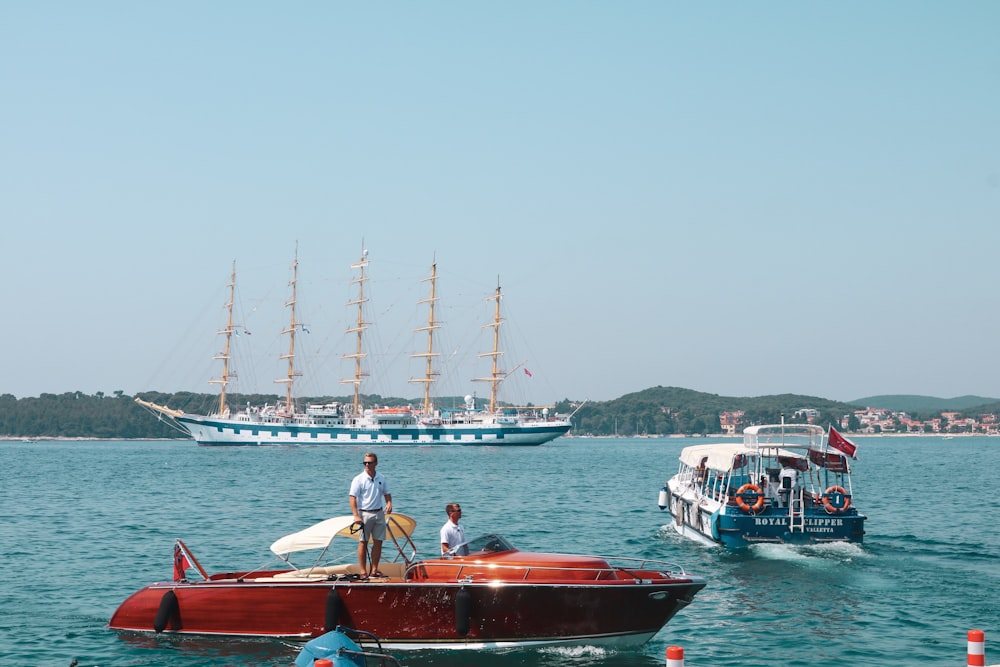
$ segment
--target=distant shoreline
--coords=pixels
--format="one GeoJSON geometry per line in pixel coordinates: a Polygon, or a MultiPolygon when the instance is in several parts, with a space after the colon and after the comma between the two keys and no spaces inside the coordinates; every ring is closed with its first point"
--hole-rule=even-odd
{"type": "Polygon", "coordinates": [[[64,442],[105,441],[123,441],[136,442],[140,441],[161,442],[178,442],[192,439],[188,438],[109,438],[82,436],[0,436],[0,441],[7,442],[64,442]]]}
{"type": "MultiPolygon", "coordinates": [[[[567,434],[560,439],[645,439],[653,440],[694,438],[707,439],[725,438],[742,440],[743,436],[719,433],[703,435],[678,435],[674,434],[668,435],[626,436],[605,435],[597,436],[567,434]]],[[[843,435],[852,438],[882,438],[905,437],[931,437],[944,439],[966,437],[996,437],[1000,434],[970,433],[943,434],[939,433],[887,433],[877,434],[844,432],[843,435]]]]}
{"type": "MultiPolygon", "coordinates": [[[[76,437],[62,436],[55,437],[49,436],[20,437],[14,436],[0,436],[0,442],[19,442],[33,444],[43,442],[86,442],[90,441],[101,442],[193,442],[192,438],[107,438],[83,436],[76,437]]],[[[610,435],[593,436],[568,434],[559,439],[580,440],[644,440],[693,439],[742,439],[743,435],[731,435],[718,433],[703,435],[675,435],[618,436],[610,435]]],[[[947,434],[933,433],[899,433],[865,434],[845,433],[851,438],[884,438],[915,437],[938,438],[942,439],[976,437],[996,437],[1000,434],[966,433],[947,434]]]]}

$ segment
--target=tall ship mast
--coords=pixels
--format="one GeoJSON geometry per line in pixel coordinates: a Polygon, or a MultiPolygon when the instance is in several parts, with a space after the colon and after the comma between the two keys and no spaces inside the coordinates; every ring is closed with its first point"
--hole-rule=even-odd
{"type": "Polygon", "coordinates": [[[228,411],[226,400],[227,388],[229,380],[236,377],[236,373],[230,370],[231,353],[231,339],[234,332],[233,312],[235,297],[236,269],[236,261],[233,260],[231,276],[228,286],[229,290],[228,301],[225,306],[227,315],[226,327],[216,333],[224,336],[224,347],[222,352],[214,356],[213,359],[221,360],[223,364],[220,378],[209,379],[209,384],[220,384],[218,415],[227,417],[228,411]]]}
{"type": "Polygon", "coordinates": [[[285,384],[286,388],[284,408],[286,414],[291,415],[295,412],[293,401],[293,386],[295,378],[301,376],[301,372],[297,371],[294,367],[296,330],[303,325],[296,320],[297,280],[298,261],[297,254],[297,243],[296,246],[295,256],[292,266],[292,278],[289,284],[291,288],[291,297],[285,304],[290,313],[290,321],[288,327],[281,332],[289,337],[288,353],[280,355],[280,359],[287,360],[287,368],[286,377],[274,380],[276,383],[285,384]]]}
{"type": "Polygon", "coordinates": [[[506,375],[499,367],[499,357],[504,354],[499,348],[499,335],[502,322],[500,307],[501,297],[501,288],[498,283],[494,294],[485,300],[494,302],[494,318],[492,322],[482,325],[482,328],[493,328],[493,342],[492,351],[480,353],[479,357],[491,357],[492,372],[489,378],[474,378],[474,381],[490,383],[490,395],[488,407],[489,412],[494,413],[497,408],[497,390],[500,383],[505,379],[506,375]]]}
{"type": "Polygon", "coordinates": [[[367,355],[363,348],[363,333],[369,327],[364,318],[364,307],[367,302],[365,295],[365,284],[368,279],[365,271],[368,266],[368,250],[362,246],[361,259],[356,263],[352,264],[351,268],[358,271],[357,277],[353,279],[352,283],[358,286],[358,298],[348,302],[348,306],[357,306],[357,313],[355,323],[345,331],[349,334],[355,334],[355,352],[342,355],[342,359],[354,359],[354,378],[341,380],[341,384],[353,384],[353,412],[356,416],[361,414],[360,386],[365,375],[362,368],[362,361],[367,355]]]}
{"type": "Polygon", "coordinates": [[[430,282],[430,297],[417,301],[418,305],[428,303],[428,322],[425,326],[417,327],[414,332],[427,332],[427,346],[425,352],[411,354],[412,357],[425,359],[425,373],[423,378],[410,378],[409,383],[423,383],[423,397],[422,410],[425,415],[431,415],[433,407],[430,395],[430,388],[439,373],[433,369],[433,360],[440,355],[434,351],[434,332],[441,327],[435,316],[435,308],[437,300],[436,293],[436,260],[431,266],[431,274],[421,282],[430,282]]]}

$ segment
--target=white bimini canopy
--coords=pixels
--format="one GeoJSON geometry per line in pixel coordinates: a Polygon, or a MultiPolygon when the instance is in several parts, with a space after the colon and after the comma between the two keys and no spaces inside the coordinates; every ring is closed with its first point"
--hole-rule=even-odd
{"type": "Polygon", "coordinates": [[[825,433],[823,428],[817,425],[809,424],[772,424],[768,425],[755,425],[744,429],[744,445],[750,447],[763,447],[786,446],[805,447],[816,449],[821,447],[825,433]]]}
{"type": "Polygon", "coordinates": [[[709,444],[689,446],[683,449],[680,456],[680,461],[687,466],[694,468],[700,467],[705,460],[704,467],[714,470],[727,472],[731,470],[734,458],[740,454],[749,455],[757,453],[756,450],[745,447],[742,443],[723,443],[721,444],[709,444]]]}
{"type": "MultiPolygon", "coordinates": [[[[693,468],[703,467],[713,470],[727,473],[743,467],[755,457],[763,455],[761,449],[756,447],[748,447],[741,443],[720,443],[689,446],[683,449],[679,458],[684,465],[693,468]],[[734,467],[734,461],[740,464],[734,467]],[[742,460],[737,459],[742,456],[742,460]]],[[[806,459],[803,455],[788,450],[772,447],[766,449],[766,456],[786,457],[790,459],[806,459]]]]}
{"type": "MultiPolygon", "coordinates": [[[[328,519],[300,531],[280,538],[271,545],[270,550],[277,555],[282,555],[305,550],[326,548],[335,536],[339,535],[356,539],[360,539],[360,531],[351,529],[355,522],[353,516],[348,515],[328,519]]],[[[415,519],[403,514],[394,513],[387,516],[387,538],[410,537],[416,525],[415,519]]]]}

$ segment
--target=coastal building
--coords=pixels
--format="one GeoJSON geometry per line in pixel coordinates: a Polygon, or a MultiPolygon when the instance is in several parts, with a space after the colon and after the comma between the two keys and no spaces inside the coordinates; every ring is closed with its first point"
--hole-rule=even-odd
{"type": "Polygon", "coordinates": [[[746,426],[745,411],[730,411],[721,413],[719,417],[722,432],[728,435],[740,435],[746,426]]]}

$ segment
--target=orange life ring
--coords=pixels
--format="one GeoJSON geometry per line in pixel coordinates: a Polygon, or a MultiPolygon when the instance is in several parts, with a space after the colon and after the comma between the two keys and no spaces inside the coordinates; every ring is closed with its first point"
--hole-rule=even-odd
{"type": "Polygon", "coordinates": [[[832,486],[824,491],[822,498],[822,502],[826,511],[831,514],[838,513],[842,513],[850,507],[851,499],[844,488],[840,486],[832,486]],[[843,505],[840,507],[835,506],[832,501],[833,494],[839,494],[843,499],[843,505]]]}
{"type": "Polygon", "coordinates": [[[758,512],[764,507],[764,496],[759,486],[751,483],[742,485],[737,491],[736,496],[736,501],[741,510],[748,513],[753,512],[758,512]],[[748,491],[756,495],[756,502],[752,505],[748,504],[744,498],[744,494],[749,495],[748,491]]]}

